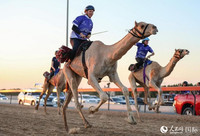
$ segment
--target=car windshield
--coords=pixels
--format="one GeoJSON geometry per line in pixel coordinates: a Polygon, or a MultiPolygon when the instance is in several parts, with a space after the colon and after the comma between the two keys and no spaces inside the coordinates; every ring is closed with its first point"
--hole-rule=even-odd
{"type": "Polygon", "coordinates": [[[123,101],[123,99],[119,98],[112,98],[114,102],[115,101],[123,101]]]}
{"type": "Polygon", "coordinates": [[[40,95],[40,92],[33,92],[32,95],[40,95]]]}
{"type": "Polygon", "coordinates": [[[82,98],[86,99],[90,99],[92,97],[88,96],[82,96],[82,98]]]}

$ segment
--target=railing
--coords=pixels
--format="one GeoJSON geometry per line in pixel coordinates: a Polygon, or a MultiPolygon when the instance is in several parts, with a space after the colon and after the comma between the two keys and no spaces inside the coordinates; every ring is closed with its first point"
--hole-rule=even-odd
{"type": "MultiPolygon", "coordinates": [[[[195,91],[200,90],[200,86],[189,86],[187,87],[162,87],[161,90],[164,91],[195,91]]],[[[0,93],[10,93],[25,92],[42,92],[42,89],[26,89],[24,90],[0,90],[0,93]]],[[[119,88],[102,88],[103,91],[108,92],[119,92],[122,90],[119,88]]],[[[77,90],[80,92],[97,92],[92,88],[85,88],[83,89],[81,88],[77,90]]],[[[139,92],[141,92],[145,90],[141,87],[138,87],[137,90],[139,92]]],[[[153,88],[148,89],[151,91],[158,91],[153,88]]],[[[131,88],[128,88],[129,91],[131,91],[131,88]]],[[[56,91],[54,88],[54,92],[56,91]]]]}

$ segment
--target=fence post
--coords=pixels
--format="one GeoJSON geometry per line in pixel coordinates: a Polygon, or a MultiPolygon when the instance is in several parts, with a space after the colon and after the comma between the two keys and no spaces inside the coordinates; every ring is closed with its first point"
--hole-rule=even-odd
{"type": "Polygon", "coordinates": [[[10,101],[10,105],[12,102],[12,94],[11,92],[10,101]]]}

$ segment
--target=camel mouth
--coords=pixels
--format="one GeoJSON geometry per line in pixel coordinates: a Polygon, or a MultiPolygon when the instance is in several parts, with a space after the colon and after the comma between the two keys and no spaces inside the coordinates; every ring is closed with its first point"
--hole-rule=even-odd
{"type": "Polygon", "coordinates": [[[157,29],[154,29],[152,33],[154,35],[156,35],[158,31],[157,29]]]}

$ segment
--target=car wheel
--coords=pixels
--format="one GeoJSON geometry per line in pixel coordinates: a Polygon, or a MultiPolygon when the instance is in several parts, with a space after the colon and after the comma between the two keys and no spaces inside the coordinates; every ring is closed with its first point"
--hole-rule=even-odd
{"type": "Polygon", "coordinates": [[[20,105],[23,105],[23,103],[21,99],[19,102],[20,105]]]}
{"type": "Polygon", "coordinates": [[[35,102],[33,100],[31,103],[32,106],[35,106],[35,102]]]}
{"type": "Polygon", "coordinates": [[[185,108],[182,114],[185,115],[193,115],[193,109],[190,107],[186,107],[188,108],[185,108]]]}

